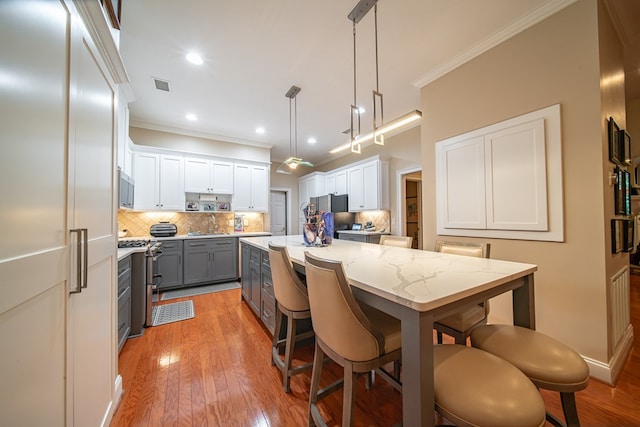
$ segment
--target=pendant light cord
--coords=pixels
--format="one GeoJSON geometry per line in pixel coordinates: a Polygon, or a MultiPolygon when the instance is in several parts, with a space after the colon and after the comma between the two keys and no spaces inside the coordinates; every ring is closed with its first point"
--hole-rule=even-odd
{"type": "Polygon", "coordinates": [[[375,53],[376,75],[376,91],[379,92],[379,88],[378,67],[378,31],[377,10],[377,3],[374,7],[374,17],[375,45],[375,53]]]}
{"type": "Polygon", "coordinates": [[[355,106],[357,105],[356,100],[356,24],[354,19],[353,24],[353,49],[354,53],[353,58],[353,72],[354,70],[353,79],[354,86],[353,99],[353,105],[355,106]]]}

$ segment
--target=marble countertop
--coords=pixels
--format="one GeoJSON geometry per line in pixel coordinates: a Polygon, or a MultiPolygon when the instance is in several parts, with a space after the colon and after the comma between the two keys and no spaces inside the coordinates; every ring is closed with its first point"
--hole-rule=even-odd
{"type": "Polygon", "coordinates": [[[278,245],[286,245],[292,261],[304,266],[304,252],[308,251],[315,256],[343,262],[349,280],[352,285],[382,297],[410,307],[418,311],[432,310],[469,295],[477,293],[528,275],[538,270],[536,265],[498,260],[447,254],[436,252],[334,239],[331,245],[324,247],[305,247],[301,234],[296,236],[242,237],[241,241],[267,251],[269,242],[278,245]]]}
{"type": "Polygon", "coordinates": [[[212,238],[233,237],[237,238],[241,237],[264,236],[269,236],[272,234],[269,232],[239,232],[235,233],[227,233],[205,234],[194,235],[184,234],[178,234],[174,236],[166,237],[157,237],[149,235],[141,236],[128,236],[124,238],[120,238],[119,240],[156,240],[160,241],[167,240],[200,239],[207,238],[212,238]]]}
{"type": "Polygon", "coordinates": [[[134,253],[145,252],[147,248],[143,247],[134,247],[132,248],[118,248],[117,251],[118,261],[119,261],[134,253]]]}

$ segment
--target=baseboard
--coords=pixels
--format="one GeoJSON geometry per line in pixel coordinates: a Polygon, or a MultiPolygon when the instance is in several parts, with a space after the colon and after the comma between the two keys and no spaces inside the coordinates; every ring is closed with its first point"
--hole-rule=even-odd
{"type": "Polygon", "coordinates": [[[101,427],[109,427],[114,415],[116,410],[120,403],[122,398],[123,392],[122,378],[120,374],[118,374],[115,380],[114,385],[114,394],[112,400],[109,405],[109,407],[101,424],[101,427]]]}
{"type": "Polygon", "coordinates": [[[589,367],[591,377],[595,378],[612,386],[615,386],[633,346],[634,333],[633,327],[630,323],[615,351],[613,356],[607,364],[587,357],[582,356],[589,367]]]}

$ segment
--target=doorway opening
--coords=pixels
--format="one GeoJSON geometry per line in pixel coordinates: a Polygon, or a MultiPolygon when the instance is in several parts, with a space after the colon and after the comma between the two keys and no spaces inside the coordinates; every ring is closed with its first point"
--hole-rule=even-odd
{"type": "Polygon", "coordinates": [[[399,202],[398,209],[398,235],[407,236],[413,237],[412,247],[415,249],[423,249],[422,234],[422,172],[420,167],[398,170],[398,198],[399,202]]]}
{"type": "Polygon", "coordinates": [[[270,233],[274,236],[282,236],[287,235],[289,230],[288,223],[287,206],[288,202],[287,195],[287,191],[271,190],[270,195],[269,217],[270,229],[270,233]]]}

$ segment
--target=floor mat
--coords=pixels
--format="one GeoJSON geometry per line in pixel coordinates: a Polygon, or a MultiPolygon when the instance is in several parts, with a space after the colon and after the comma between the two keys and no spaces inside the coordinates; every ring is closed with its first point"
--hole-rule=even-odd
{"type": "Polygon", "coordinates": [[[194,310],[193,301],[189,300],[180,302],[156,306],[153,307],[152,320],[152,326],[156,326],[188,319],[195,317],[194,310]]]}
{"type": "Polygon", "coordinates": [[[200,295],[209,293],[227,290],[240,288],[240,282],[228,282],[226,283],[215,284],[209,285],[199,286],[176,290],[163,292],[160,300],[164,301],[171,299],[200,295]]]}

